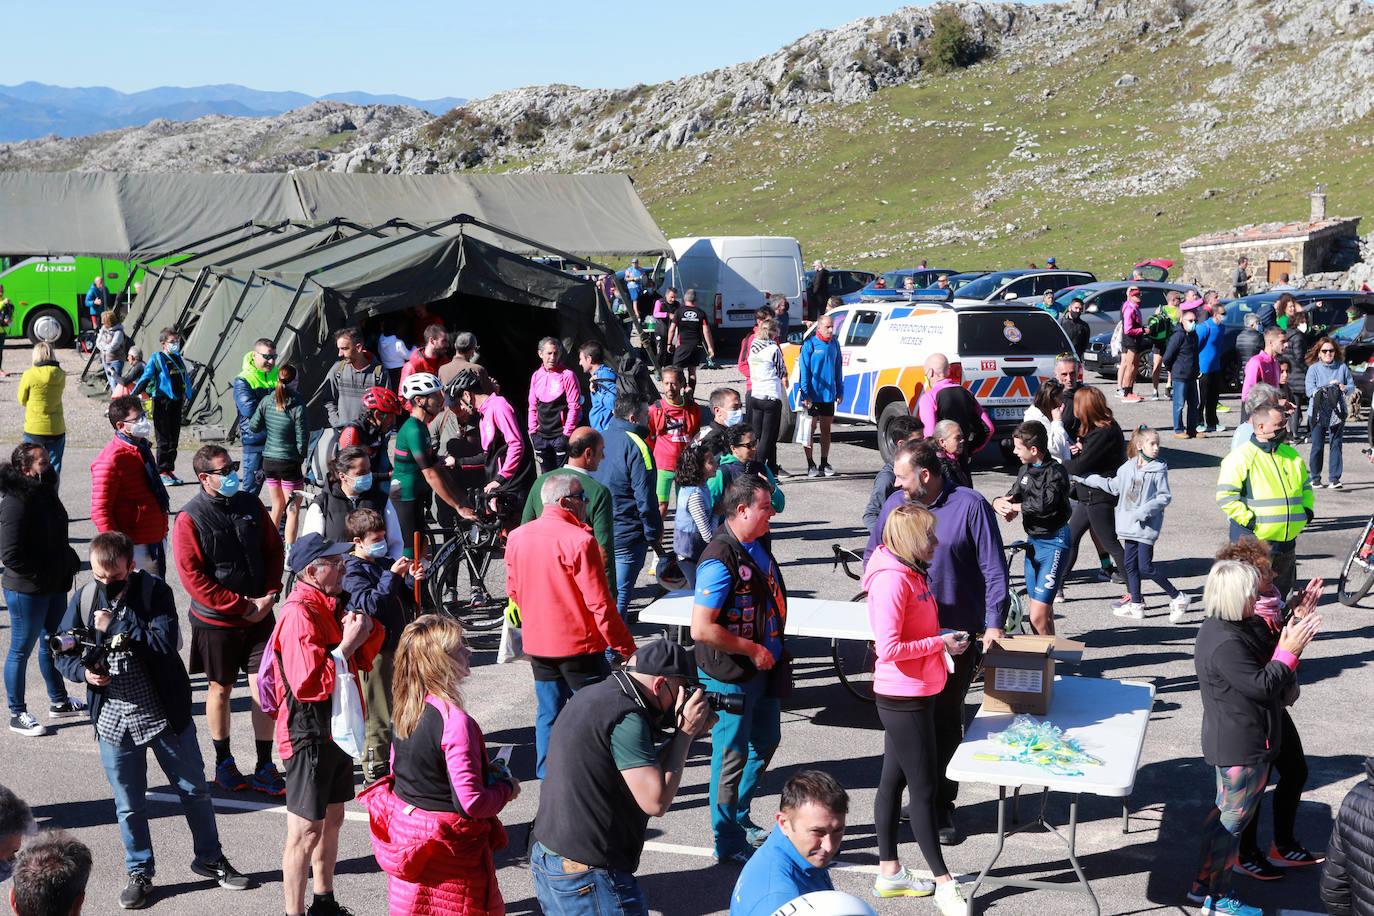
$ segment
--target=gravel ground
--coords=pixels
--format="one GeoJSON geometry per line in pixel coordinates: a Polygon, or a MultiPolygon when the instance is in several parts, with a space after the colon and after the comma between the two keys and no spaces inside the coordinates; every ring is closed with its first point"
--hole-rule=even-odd
{"type": "MultiPolygon", "coordinates": [[[[1123,834],[1118,801],[1085,796],[1080,809],[1078,855],[1106,914],[1192,910],[1183,899],[1195,865],[1197,833],[1210,801],[1212,776],[1199,757],[1200,706],[1191,659],[1199,614],[1182,625],[1169,625],[1163,594],[1147,586],[1148,615],[1141,621],[1120,621],[1107,608],[1121,588],[1089,580],[1091,556],[1083,558],[1059,609],[1059,634],[1087,642],[1084,660],[1061,673],[1151,681],[1158,693],[1132,799],[1129,831],[1123,834]]],[[[852,791],[849,827],[834,878],[837,888],[867,897],[876,861],[871,805],[881,763],[882,735],[873,708],[851,699],[835,680],[826,641],[796,640],[798,687],[783,711],[783,741],[754,806],[756,822],[767,823],[786,775],[816,765],[831,771],[852,791]]],[[[1368,610],[1338,605],[1327,591],[1324,631],[1299,669],[1304,692],[1293,713],[1305,740],[1310,776],[1299,820],[1299,837],[1313,850],[1324,850],[1333,810],[1361,772],[1371,743],[1368,610]]],[[[42,825],[69,828],[91,846],[96,860],[86,911],[112,912],[125,875],[111,797],[88,724],[68,721],[51,737],[33,740],[0,730],[0,780],[31,802],[42,825]]],[[[154,844],[161,862],[152,906],[161,912],[280,913],[280,855],[286,820],[281,809],[249,794],[216,797],[225,854],[262,886],[232,895],[189,873],[190,836],[165,780],[154,766],[150,779],[154,844]]],[[[830,544],[862,545],[860,515],[879,461],[870,427],[838,427],[832,460],[839,477],[786,479],[787,510],[774,520],[775,547],[792,595],[849,598],[856,586],[830,567],[830,544]]],[[[652,822],[640,877],[652,911],[673,916],[724,913],[737,871],[713,864],[706,804],[709,743],[698,742],[676,803],[666,817],[652,822]]],[[[501,887],[511,914],[537,913],[528,871],[519,858],[539,796],[532,772],[533,689],[524,665],[496,666],[491,649],[479,649],[465,696],[491,744],[517,744],[513,769],[529,782],[503,815],[512,842],[498,857],[501,887]]],[[[1166,434],[1162,456],[1170,463],[1174,503],[1168,512],[1156,558],[1179,587],[1199,595],[1210,556],[1227,535],[1223,517],[1214,502],[1216,464],[1229,445],[1229,433],[1175,446],[1166,434]]],[[[1369,506],[1374,472],[1348,443],[1346,490],[1317,494],[1317,519],[1299,541],[1300,574],[1334,577],[1369,506]]],[[[63,496],[72,518],[71,541],[84,556],[90,536],[88,467],[110,435],[99,404],[78,395],[71,385],[66,401],[69,430],[63,496]]],[[[364,811],[353,803],[341,837],[336,888],[339,899],[359,914],[385,912],[385,880],[372,860],[364,811]]],[[[975,873],[994,850],[996,792],[971,784],[961,791],[959,819],[970,839],[944,852],[955,873],[975,873]]],[[[1236,877],[1238,891],[1274,911],[1319,911],[1316,870],[1304,869],[1262,888],[1249,878],[1236,877]]],[[[1033,832],[1010,839],[1002,860],[1011,873],[1071,880],[1057,843],[1033,832]]],[[[1082,899],[1055,892],[1003,889],[979,895],[979,905],[1006,915],[1078,911],[1082,899]]],[[[0,425],[11,448],[21,428],[16,375],[0,380],[0,425]]],[[[1148,402],[1116,410],[1122,425],[1167,423],[1168,404],[1148,402]]],[[[234,750],[251,760],[246,688],[240,687],[234,705],[234,750]]],[[[1006,491],[1011,475],[984,459],[977,467],[975,485],[989,498],[1006,491]]],[[[41,680],[30,660],[27,697],[31,710],[46,708],[41,680]]],[[[733,370],[703,372],[698,391],[739,380],[733,370]]],[[[899,900],[873,901],[882,915],[930,905],[899,900]]],[[[1050,796],[1047,817],[1062,824],[1068,810],[1063,796],[1050,796]]],[[[922,869],[920,854],[903,828],[904,862],[922,869]]],[[[803,463],[798,448],[781,447],[783,465],[795,471],[803,463]]],[[[190,480],[191,442],[185,442],[177,469],[190,480]]],[[[76,354],[65,350],[59,357],[70,372],[80,371],[76,354]]],[[[191,497],[191,486],[173,491],[174,509],[191,497]]],[[[194,682],[197,714],[203,710],[204,682],[194,682]]],[[[1269,806],[1266,802],[1260,840],[1269,842],[1269,806]]],[[[199,734],[206,759],[214,759],[203,725],[199,734]]],[[[656,628],[641,624],[635,636],[653,638],[656,628]]],[[[1021,535],[1019,523],[1003,528],[1008,539],[1021,535]]],[[[0,621],[0,640],[7,644],[7,621],[0,621]]],[[[181,607],[187,599],[173,576],[181,607]]]]}

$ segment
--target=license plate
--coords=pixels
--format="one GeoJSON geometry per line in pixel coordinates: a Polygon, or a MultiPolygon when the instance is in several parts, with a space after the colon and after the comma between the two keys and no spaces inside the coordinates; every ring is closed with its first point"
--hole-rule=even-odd
{"type": "Polygon", "coordinates": [[[993,412],[994,420],[1009,420],[1020,419],[1024,414],[1024,407],[994,407],[993,412]]]}
{"type": "Polygon", "coordinates": [[[1097,362],[1100,358],[1100,354],[1095,351],[1088,351],[1083,354],[1083,358],[1085,362],[1097,362]]]}

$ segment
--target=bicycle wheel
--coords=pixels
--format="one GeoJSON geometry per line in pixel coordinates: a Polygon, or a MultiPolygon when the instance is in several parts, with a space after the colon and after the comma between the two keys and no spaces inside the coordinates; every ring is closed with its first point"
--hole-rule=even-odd
{"type": "MultiPolygon", "coordinates": [[[[876,658],[874,642],[848,639],[832,639],[832,662],[837,676],[844,689],[857,699],[868,704],[874,702],[873,681],[876,658]]],[[[851,600],[857,602],[866,600],[867,592],[860,592],[851,600]]]]}
{"type": "Polygon", "coordinates": [[[502,626],[507,599],[503,581],[497,583],[490,570],[489,553],[467,550],[459,538],[454,538],[440,548],[431,562],[428,579],[430,596],[437,610],[459,621],[466,630],[477,632],[493,630],[502,626]],[[472,565],[474,559],[479,566],[475,571],[472,565]]]}
{"type": "Polygon", "coordinates": [[[1356,605],[1370,590],[1374,583],[1374,517],[1372,517],[1352,549],[1342,569],[1338,585],[1337,595],[1341,603],[1350,606],[1356,605]]]}

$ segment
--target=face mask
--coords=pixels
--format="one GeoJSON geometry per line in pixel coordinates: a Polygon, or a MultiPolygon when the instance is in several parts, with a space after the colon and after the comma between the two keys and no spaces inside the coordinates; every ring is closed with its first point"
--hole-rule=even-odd
{"type": "Polygon", "coordinates": [[[125,435],[133,439],[147,439],[152,435],[153,429],[151,421],[145,416],[131,423],[125,423],[124,430],[125,435]]]}
{"type": "Polygon", "coordinates": [[[180,343],[175,342],[171,342],[167,344],[168,353],[173,354],[179,354],[181,347],[180,343]]]}
{"type": "Polygon", "coordinates": [[[365,552],[369,558],[380,558],[386,555],[388,546],[386,541],[382,540],[370,545],[365,545],[365,552]]]}
{"type": "Polygon", "coordinates": [[[240,479],[237,471],[234,471],[220,477],[217,493],[219,496],[226,499],[234,495],[238,492],[240,485],[240,479]]]}
{"type": "Polygon", "coordinates": [[[1185,331],[1192,331],[1195,326],[1195,322],[1190,321],[1186,321],[1182,323],[1182,325],[1185,331]]]}
{"type": "Polygon", "coordinates": [[[1298,325],[1297,324],[1297,329],[1301,332],[1305,333],[1308,329],[1308,324],[1304,322],[1298,325]]]}
{"type": "Polygon", "coordinates": [[[113,600],[117,598],[123,591],[127,580],[123,579],[112,579],[105,583],[104,587],[107,597],[113,600]]]}
{"type": "Polygon", "coordinates": [[[743,421],[745,413],[743,409],[738,409],[727,412],[725,425],[730,426],[738,425],[743,421]]]}
{"type": "Polygon", "coordinates": [[[372,488],[373,482],[373,474],[369,472],[364,474],[348,478],[351,482],[353,489],[357,492],[367,492],[372,488]]]}
{"type": "Polygon", "coordinates": [[[1272,435],[1271,440],[1281,444],[1287,441],[1289,434],[1288,428],[1286,424],[1278,427],[1272,435]]]}

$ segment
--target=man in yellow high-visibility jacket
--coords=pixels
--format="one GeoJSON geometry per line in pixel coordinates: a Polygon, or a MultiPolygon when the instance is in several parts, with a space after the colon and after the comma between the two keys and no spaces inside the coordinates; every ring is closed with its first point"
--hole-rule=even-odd
{"type": "Polygon", "coordinates": [[[1217,484],[1217,502],[1231,520],[1231,537],[1233,542],[1248,533],[1267,543],[1271,550],[1275,583],[1285,598],[1296,580],[1295,544],[1298,535],[1313,517],[1314,497],[1306,465],[1296,449],[1286,443],[1287,429],[1283,412],[1275,406],[1267,405],[1255,409],[1251,415],[1254,431],[1251,439],[1231,451],[1222,461],[1217,484]]]}

